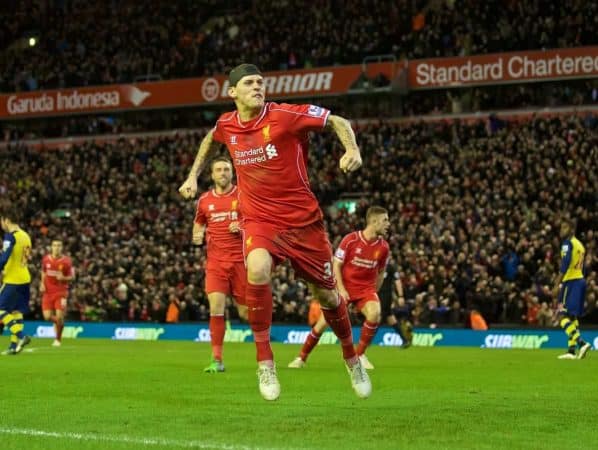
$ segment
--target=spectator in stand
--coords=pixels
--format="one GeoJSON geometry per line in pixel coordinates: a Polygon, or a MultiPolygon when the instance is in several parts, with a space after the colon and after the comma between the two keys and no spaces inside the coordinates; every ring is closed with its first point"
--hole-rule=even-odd
{"type": "Polygon", "coordinates": [[[537,326],[543,328],[547,328],[553,325],[554,317],[553,313],[546,302],[542,302],[539,310],[536,315],[537,322],[537,326]]]}
{"type": "MultiPolygon", "coordinates": [[[[359,221],[370,203],[384,205],[392,221],[388,241],[403,281],[404,296],[415,326],[421,324],[421,315],[432,295],[441,310],[448,298],[448,323],[464,326],[463,310],[469,310],[476,301],[487,323],[526,323],[530,295],[552,307],[549,289],[557,269],[560,244],[556,229],[545,225],[556,223],[555,214],[568,205],[579,219],[578,234],[588,248],[587,302],[596,301],[598,260],[595,244],[598,231],[597,127],[584,117],[566,116],[506,122],[500,131],[489,131],[487,120],[468,123],[458,121],[402,124],[380,121],[360,124],[357,136],[368,164],[355,177],[335,176],[338,150],[325,135],[315,139],[310,166],[314,168],[312,183],[316,196],[327,199],[326,220],[332,243],[337,247],[340,237],[361,225],[359,221]],[[527,274],[510,282],[500,260],[513,249],[527,274]],[[352,214],[332,204],[341,194],[356,197],[356,212],[352,214]]],[[[141,320],[144,302],[148,302],[148,320],[164,321],[173,286],[178,299],[186,303],[185,314],[192,321],[206,319],[207,300],[203,294],[205,254],[185,244],[190,230],[185,218],[193,214],[192,205],[183,204],[171,189],[180,183],[179,167],[191,164],[184,149],[198,147],[199,134],[116,140],[100,145],[91,141],[60,151],[38,151],[15,144],[0,153],[0,207],[9,203],[20,204],[26,219],[23,223],[36,243],[33,253],[32,317],[41,316],[38,291],[40,250],[50,245],[50,237],[63,240],[65,249],[81,266],[72,292],[73,304],[67,315],[71,319],[100,320],[126,320],[131,300],[137,303],[141,320]],[[23,173],[18,183],[10,179],[9,173],[23,173]],[[118,294],[117,287],[124,282],[126,294],[118,294]]],[[[276,307],[276,320],[285,322],[289,316],[306,323],[308,290],[284,264],[273,275],[274,297],[291,296],[296,304],[290,312],[276,307]]],[[[581,319],[588,324],[598,315],[588,306],[588,318],[581,319]]]]}
{"type": "MultiPolygon", "coordinates": [[[[132,82],[138,77],[179,78],[224,73],[244,60],[253,60],[266,71],[361,63],[365,56],[387,54],[411,59],[593,45],[597,43],[594,18],[598,15],[598,5],[594,2],[572,0],[544,3],[533,0],[476,2],[471,0],[414,2],[407,0],[392,2],[377,0],[325,0],[307,3],[302,1],[250,0],[234,2],[199,2],[190,0],[137,2],[132,0],[112,2],[109,8],[105,3],[76,0],[54,3],[33,0],[28,2],[9,2],[0,14],[4,26],[0,33],[0,91],[18,91],[132,82]],[[29,38],[36,39],[30,47],[29,38]],[[296,31],[289,36],[288,29],[296,31]]],[[[525,104],[526,92],[518,93],[525,104]]]]}

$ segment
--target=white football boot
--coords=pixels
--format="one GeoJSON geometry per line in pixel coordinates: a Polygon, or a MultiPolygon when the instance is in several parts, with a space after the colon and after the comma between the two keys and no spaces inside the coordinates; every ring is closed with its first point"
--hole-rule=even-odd
{"type": "Polygon", "coordinates": [[[270,367],[269,365],[259,365],[257,371],[260,393],[265,400],[272,401],[277,399],[280,395],[280,384],[278,380],[275,366],[270,367]]]}
{"type": "Polygon", "coordinates": [[[366,370],[373,370],[374,368],[374,366],[369,360],[365,354],[363,354],[359,356],[361,363],[366,370]]]}
{"type": "Polygon", "coordinates": [[[582,359],[585,358],[588,352],[591,348],[591,344],[587,343],[586,344],[582,346],[579,350],[577,357],[578,359],[582,359]]]}
{"type": "Polygon", "coordinates": [[[357,361],[352,367],[346,366],[350,376],[352,386],[357,396],[361,398],[367,398],[371,395],[372,387],[370,379],[368,375],[359,358],[357,361]]]}
{"type": "Polygon", "coordinates": [[[288,364],[289,369],[290,368],[303,368],[305,365],[305,361],[304,361],[299,357],[297,357],[292,361],[288,364]]]}

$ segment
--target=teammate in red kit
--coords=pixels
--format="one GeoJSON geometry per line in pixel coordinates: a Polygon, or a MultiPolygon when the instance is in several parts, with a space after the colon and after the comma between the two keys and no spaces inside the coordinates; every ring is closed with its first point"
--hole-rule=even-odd
{"type": "Polygon", "coordinates": [[[232,296],[236,301],[240,317],[247,320],[247,310],[245,303],[246,272],[243,253],[243,245],[239,225],[240,216],[238,210],[238,187],[232,184],[233,170],[231,161],[224,157],[217,157],[211,163],[211,176],[215,187],[201,196],[197,204],[192,240],[195,245],[200,245],[207,241],[207,256],[205,288],[210,306],[210,319],[209,323],[212,351],[212,363],[203,370],[208,373],[224,372],[225,368],[222,359],[222,353],[225,331],[225,305],[227,296],[232,296]]]}
{"type": "Polygon", "coordinates": [[[332,250],[323,223],[323,216],[316,199],[310,188],[307,172],[308,132],[326,129],[333,130],[346,150],[340,160],[340,168],[345,172],[355,171],[363,164],[353,131],[347,120],[331,114],[327,109],[312,105],[295,105],[266,102],[264,79],[257,67],[251,64],[241,64],[230,72],[228,93],[235,101],[236,111],[223,114],[214,127],[203,139],[188,177],[179,190],[184,197],[191,198],[197,193],[197,178],[211,152],[217,150],[219,143],[226,144],[237,173],[240,209],[243,215],[242,230],[246,260],[248,283],[245,296],[249,319],[257,350],[259,391],[266,400],[276,400],[281,393],[270,342],[270,328],[272,320],[272,306],[271,273],[274,265],[288,258],[296,272],[310,284],[313,295],[320,300],[325,317],[340,341],[353,388],[358,396],[365,398],[371,394],[371,382],[353,347],[351,326],[346,306],[336,291],[332,263],[332,250]]]}
{"type": "MultiPolygon", "coordinates": [[[[382,237],[387,234],[390,224],[387,209],[375,206],[368,209],[366,216],[366,227],[361,231],[352,232],[344,237],[334,255],[334,268],[339,292],[343,298],[356,307],[365,317],[360,336],[357,353],[363,365],[367,369],[374,368],[365,355],[366,350],[376,333],[381,319],[381,310],[380,301],[377,294],[384,280],[384,272],[390,256],[388,242],[382,237]]],[[[292,368],[299,368],[303,367],[308,356],[318,342],[327,325],[325,317],[321,316],[308,335],[299,355],[288,366],[292,368]]]]}
{"type": "Polygon", "coordinates": [[[43,295],[42,300],[42,310],[44,319],[54,323],[55,335],[55,339],[52,345],[57,347],[61,345],[62,333],[64,326],[64,314],[67,304],[67,298],[69,287],[69,283],[73,280],[75,276],[71,258],[63,254],[63,243],[59,240],[53,240],[51,244],[51,253],[42,257],[42,265],[40,291],[43,295]]]}

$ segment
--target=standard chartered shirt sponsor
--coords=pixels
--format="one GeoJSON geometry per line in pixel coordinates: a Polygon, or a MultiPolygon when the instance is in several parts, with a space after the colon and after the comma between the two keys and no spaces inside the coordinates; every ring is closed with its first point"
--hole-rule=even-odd
{"type": "Polygon", "coordinates": [[[245,165],[258,163],[265,162],[267,159],[264,147],[259,147],[247,150],[235,150],[234,154],[235,156],[235,165],[245,165]]]}

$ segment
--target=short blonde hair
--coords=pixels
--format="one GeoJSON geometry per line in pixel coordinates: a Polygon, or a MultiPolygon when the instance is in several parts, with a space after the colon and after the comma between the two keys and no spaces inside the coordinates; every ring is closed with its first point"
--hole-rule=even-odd
{"type": "Polygon", "coordinates": [[[369,224],[374,217],[385,214],[389,214],[388,213],[387,209],[384,208],[379,206],[373,206],[369,208],[368,209],[366,213],[366,223],[369,224]]]}

